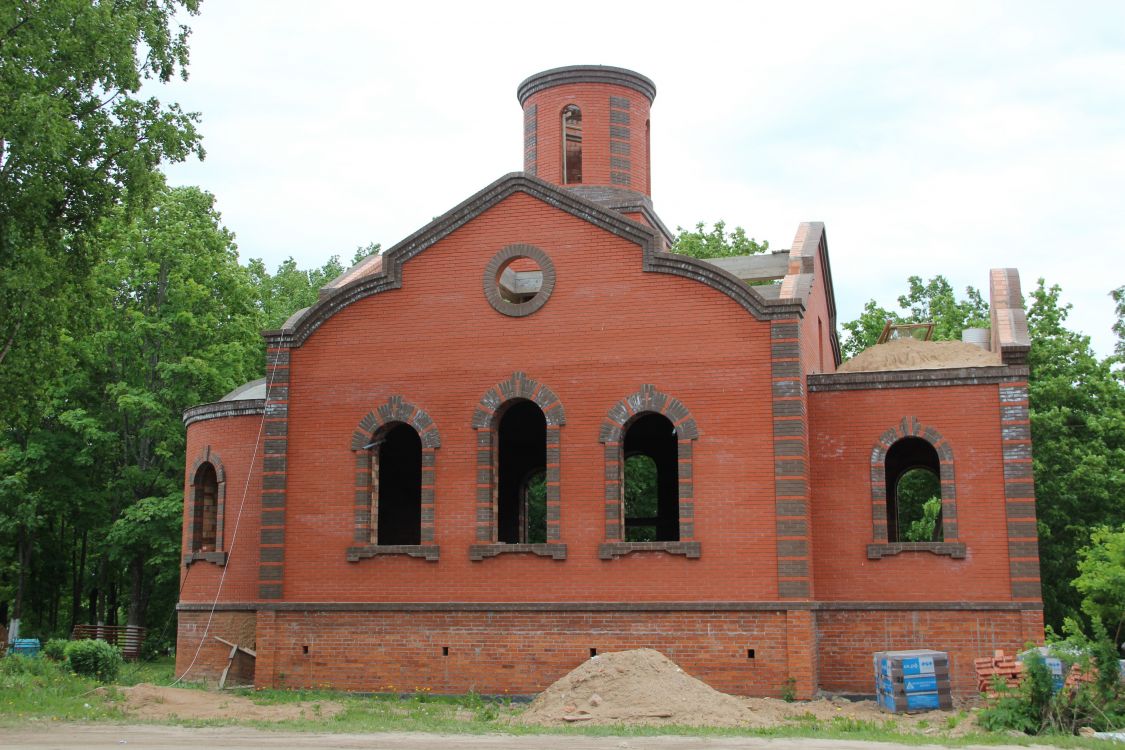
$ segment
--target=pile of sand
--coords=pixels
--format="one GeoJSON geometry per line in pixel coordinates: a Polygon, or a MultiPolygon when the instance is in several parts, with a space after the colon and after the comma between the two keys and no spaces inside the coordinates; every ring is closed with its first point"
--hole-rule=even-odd
{"type": "Polygon", "coordinates": [[[142,683],[132,687],[118,689],[124,701],[124,711],[130,716],[154,719],[167,719],[173,717],[184,719],[239,719],[253,721],[272,721],[335,716],[343,710],[343,705],[332,701],[308,701],[267,705],[260,705],[245,697],[229,694],[196,689],[172,688],[142,683]]]}
{"type": "Polygon", "coordinates": [[[639,649],[598,655],[589,659],[541,693],[518,718],[519,723],[556,725],[574,723],[607,724],[671,724],[705,726],[736,726],[752,724],[751,713],[742,700],[717,691],[684,671],[660,652],[650,649],[639,649]]]}
{"type": "Polygon", "coordinates": [[[870,347],[838,367],[837,372],[864,372],[997,366],[1002,364],[999,355],[974,345],[958,341],[923,341],[905,338],[870,347]]]}

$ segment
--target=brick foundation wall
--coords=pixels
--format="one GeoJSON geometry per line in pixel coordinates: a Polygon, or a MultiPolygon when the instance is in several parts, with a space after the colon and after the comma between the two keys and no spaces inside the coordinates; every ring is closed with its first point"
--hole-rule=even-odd
{"type": "Polygon", "coordinates": [[[949,652],[952,689],[955,695],[967,696],[976,694],[977,683],[972,659],[991,655],[994,649],[1004,649],[1010,653],[1022,649],[1027,641],[1042,642],[1042,610],[1010,611],[930,611],[920,610],[866,611],[817,611],[819,677],[820,688],[826,691],[865,694],[873,694],[872,654],[877,651],[925,648],[949,652]]]}
{"type": "MultiPolygon", "coordinates": [[[[252,611],[216,611],[208,627],[209,611],[204,611],[178,612],[178,624],[175,674],[189,682],[216,681],[228,663],[230,648],[216,640],[215,636],[251,649],[256,646],[256,613],[252,611]],[[206,632],[206,637],[201,648],[200,642],[206,632]]],[[[234,667],[246,683],[254,682],[254,675],[252,668],[247,669],[246,659],[240,658],[234,667]]]]}

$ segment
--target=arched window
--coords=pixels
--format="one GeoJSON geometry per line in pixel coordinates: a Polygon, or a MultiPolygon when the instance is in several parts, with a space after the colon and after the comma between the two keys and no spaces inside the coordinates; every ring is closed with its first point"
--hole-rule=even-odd
{"type": "Polygon", "coordinates": [[[489,389],[482,397],[472,419],[472,426],[476,432],[476,459],[477,463],[475,544],[470,545],[470,559],[476,561],[508,553],[525,553],[561,560],[566,559],[567,547],[561,540],[560,457],[561,428],[565,423],[565,413],[559,398],[548,386],[533,379],[523,372],[515,372],[511,377],[489,389]]]}
{"type": "Polygon", "coordinates": [[[217,550],[218,520],[218,500],[219,490],[217,473],[212,463],[205,461],[197,469],[193,483],[194,493],[193,518],[192,552],[213,552],[217,550]]]}
{"type": "Polygon", "coordinates": [[[499,542],[510,544],[523,543],[543,543],[547,541],[545,508],[546,498],[544,479],[546,472],[546,420],[542,410],[533,401],[518,399],[501,406],[497,430],[498,455],[497,470],[497,538],[499,542]]]}
{"type": "Polygon", "coordinates": [[[409,425],[399,422],[384,426],[371,445],[372,499],[372,515],[376,520],[376,545],[421,545],[422,443],[416,431],[409,425]]]}
{"type": "Polygon", "coordinates": [[[655,412],[646,412],[636,416],[625,428],[623,446],[625,458],[624,475],[624,511],[625,541],[632,542],[658,541],[678,541],[680,533],[678,449],[675,428],[667,417],[655,412]]]}
{"type": "Polygon", "coordinates": [[[396,394],[369,413],[360,421],[352,435],[351,448],[355,455],[354,546],[347,548],[346,559],[351,562],[383,555],[404,555],[435,561],[439,560],[440,548],[435,542],[435,473],[436,451],[441,444],[439,431],[429,413],[396,394]]]}
{"type": "Polygon", "coordinates": [[[565,107],[562,112],[562,184],[580,184],[582,180],[582,115],[578,106],[572,104],[565,107]]]}
{"type": "Polygon", "coordinates": [[[870,452],[870,470],[873,543],[867,544],[867,557],[874,560],[903,553],[926,552],[962,560],[966,555],[966,545],[959,540],[958,517],[958,493],[955,478],[953,450],[948,440],[934,427],[924,425],[916,417],[906,417],[882,433],[870,452]]]}
{"type": "Polygon", "coordinates": [[[885,463],[885,482],[887,498],[887,520],[888,542],[924,542],[941,541],[943,537],[941,512],[942,498],[940,476],[940,460],[937,452],[929,442],[917,437],[905,437],[894,443],[887,452],[885,463]]]}
{"type": "Polygon", "coordinates": [[[693,474],[693,442],[699,438],[699,429],[690,411],[681,401],[646,384],[611,408],[601,426],[599,439],[604,449],[605,542],[599,546],[599,558],[609,560],[636,552],[661,552],[695,558],[701,557],[701,542],[694,537],[696,508],[693,474]]]}

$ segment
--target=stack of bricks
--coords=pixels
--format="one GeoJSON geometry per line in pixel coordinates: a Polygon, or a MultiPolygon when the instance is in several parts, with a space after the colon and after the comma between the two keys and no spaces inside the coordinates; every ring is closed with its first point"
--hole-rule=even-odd
{"type": "Polygon", "coordinates": [[[1002,684],[1010,688],[1018,687],[1022,678],[1023,664],[1013,656],[1006,656],[1003,650],[996,650],[992,656],[973,660],[978,678],[978,690],[992,698],[996,693],[993,689],[994,679],[999,678],[1002,684]]]}

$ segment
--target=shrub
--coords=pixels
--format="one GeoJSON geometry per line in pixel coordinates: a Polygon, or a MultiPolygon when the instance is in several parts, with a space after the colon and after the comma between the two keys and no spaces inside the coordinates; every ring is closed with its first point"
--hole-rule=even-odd
{"type": "Polygon", "coordinates": [[[61,662],[66,658],[65,649],[69,642],[67,639],[50,639],[42,646],[42,654],[47,658],[56,662],[61,662]]]}
{"type": "Polygon", "coordinates": [[[93,677],[103,682],[115,680],[124,661],[119,649],[104,641],[96,640],[79,640],[69,642],[65,649],[66,658],[70,669],[77,674],[93,677]]]}

